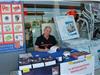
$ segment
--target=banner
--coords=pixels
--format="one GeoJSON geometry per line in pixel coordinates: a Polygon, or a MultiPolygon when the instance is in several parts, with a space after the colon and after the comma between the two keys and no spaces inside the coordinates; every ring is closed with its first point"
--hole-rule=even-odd
{"type": "Polygon", "coordinates": [[[0,52],[17,51],[15,50],[25,50],[23,49],[24,47],[24,34],[23,31],[24,33],[23,28],[23,22],[24,24],[23,20],[23,16],[22,18],[23,14],[22,7],[22,3],[0,3],[0,52]]]}

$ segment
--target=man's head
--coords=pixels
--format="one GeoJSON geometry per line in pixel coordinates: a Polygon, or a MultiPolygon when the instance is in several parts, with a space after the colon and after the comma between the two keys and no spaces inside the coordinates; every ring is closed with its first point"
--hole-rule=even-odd
{"type": "Polygon", "coordinates": [[[51,32],[51,30],[52,30],[50,26],[46,26],[44,29],[44,34],[45,36],[49,36],[51,32]]]}

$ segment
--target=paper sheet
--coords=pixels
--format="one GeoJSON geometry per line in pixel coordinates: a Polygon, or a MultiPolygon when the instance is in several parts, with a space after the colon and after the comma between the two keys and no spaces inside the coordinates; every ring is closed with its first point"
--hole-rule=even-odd
{"type": "Polygon", "coordinates": [[[51,53],[52,53],[56,52],[59,47],[57,46],[52,46],[48,52],[51,53]]]}

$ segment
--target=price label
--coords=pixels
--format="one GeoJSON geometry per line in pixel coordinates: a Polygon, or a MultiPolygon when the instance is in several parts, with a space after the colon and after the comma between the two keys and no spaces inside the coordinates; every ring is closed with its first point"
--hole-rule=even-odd
{"type": "Polygon", "coordinates": [[[30,72],[30,70],[27,66],[26,68],[23,68],[22,72],[23,70],[23,74],[24,73],[30,72]]]}

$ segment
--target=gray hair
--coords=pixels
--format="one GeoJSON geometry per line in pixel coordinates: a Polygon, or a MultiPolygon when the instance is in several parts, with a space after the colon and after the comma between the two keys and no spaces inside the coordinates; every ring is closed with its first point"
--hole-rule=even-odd
{"type": "Polygon", "coordinates": [[[52,30],[53,29],[49,26],[47,26],[43,29],[46,30],[48,28],[52,30]]]}

